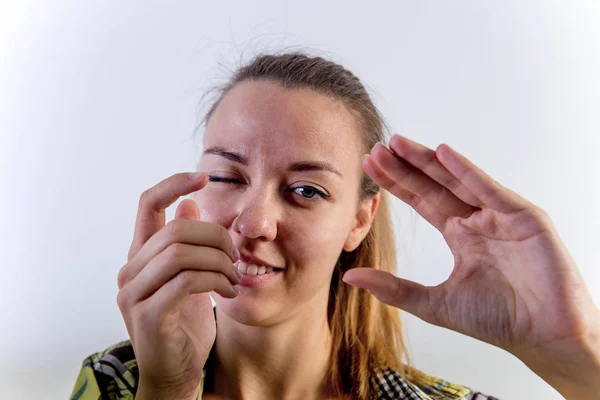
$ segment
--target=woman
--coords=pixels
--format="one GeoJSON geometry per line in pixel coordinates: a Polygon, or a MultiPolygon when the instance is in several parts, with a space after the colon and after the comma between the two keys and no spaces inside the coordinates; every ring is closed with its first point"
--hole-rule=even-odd
{"type": "Polygon", "coordinates": [[[316,57],[292,53],[259,56],[236,72],[205,117],[204,151],[195,174],[175,174],[142,194],[131,249],[118,277],[118,304],[131,337],[85,359],[71,398],[202,399],[242,398],[247,399],[493,399],[463,386],[430,376],[411,367],[404,348],[398,307],[428,322],[466,334],[511,352],[568,399],[593,398],[600,388],[600,313],[546,212],[498,183],[446,144],[434,151],[396,134],[384,145],[384,123],[358,78],[338,64],[316,57]],[[380,187],[407,203],[442,233],[455,258],[455,268],[446,282],[431,288],[392,276],[396,263],[388,196],[380,187]],[[165,225],[165,209],[179,198],[192,192],[192,198],[180,202],[174,220],[165,225]]]}

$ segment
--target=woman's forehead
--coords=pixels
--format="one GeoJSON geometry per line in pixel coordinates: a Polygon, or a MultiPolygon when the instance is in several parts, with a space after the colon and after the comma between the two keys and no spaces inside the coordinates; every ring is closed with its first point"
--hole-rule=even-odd
{"type": "Polygon", "coordinates": [[[227,93],[208,121],[204,142],[204,148],[215,146],[234,149],[249,155],[267,155],[284,158],[292,157],[305,159],[309,156],[333,159],[337,159],[344,165],[349,158],[356,160],[362,152],[362,145],[354,117],[343,104],[315,91],[306,89],[286,89],[275,83],[262,81],[258,82],[244,82],[237,85],[227,93]]]}

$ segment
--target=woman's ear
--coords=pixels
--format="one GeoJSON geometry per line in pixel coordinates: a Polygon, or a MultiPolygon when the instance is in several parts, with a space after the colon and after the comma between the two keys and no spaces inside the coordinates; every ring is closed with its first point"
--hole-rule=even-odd
{"type": "Polygon", "coordinates": [[[354,220],[353,226],[348,235],[343,247],[345,251],[350,252],[356,249],[368,233],[374,219],[380,200],[380,191],[374,196],[368,197],[362,201],[354,220]]]}

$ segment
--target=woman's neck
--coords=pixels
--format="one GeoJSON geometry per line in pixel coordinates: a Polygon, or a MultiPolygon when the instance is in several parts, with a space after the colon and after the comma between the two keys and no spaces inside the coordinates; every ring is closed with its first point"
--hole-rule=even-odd
{"type": "Polygon", "coordinates": [[[294,317],[279,325],[268,327],[247,326],[231,319],[217,308],[217,334],[214,357],[212,390],[217,396],[229,399],[242,399],[246,400],[263,399],[311,399],[318,400],[326,397],[326,378],[331,345],[331,334],[327,320],[326,307],[322,307],[323,313],[317,314],[307,307],[306,312],[297,313],[294,317]]]}

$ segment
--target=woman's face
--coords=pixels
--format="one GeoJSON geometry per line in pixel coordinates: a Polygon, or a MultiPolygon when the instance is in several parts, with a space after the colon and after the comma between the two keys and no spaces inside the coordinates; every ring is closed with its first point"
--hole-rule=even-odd
{"type": "Polygon", "coordinates": [[[239,322],[252,325],[270,325],[290,318],[299,311],[323,306],[327,301],[332,273],[342,249],[353,250],[367,234],[370,223],[362,217],[374,214],[373,200],[358,207],[359,184],[362,173],[361,163],[362,141],[354,118],[344,106],[317,92],[306,89],[285,89],[273,82],[241,82],[227,93],[209,120],[204,138],[204,151],[197,170],[210,173],[211,179],[207,186],[193,195],[201,214],[201,220],[220,224],[228,230],[234,244],[242,254],[258,258],[271,265],[285,268],[261,286],[253,287],[236,286],[241,292],[236,298],[230,299],[211,293],[220,310],[239,322]],[[221,182],[217,177],[228,179],[221,182]]]}

